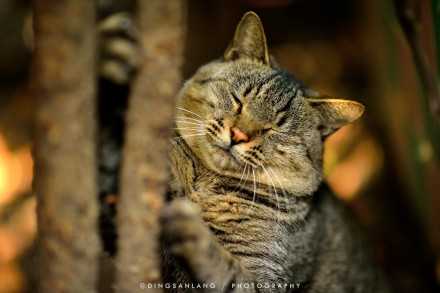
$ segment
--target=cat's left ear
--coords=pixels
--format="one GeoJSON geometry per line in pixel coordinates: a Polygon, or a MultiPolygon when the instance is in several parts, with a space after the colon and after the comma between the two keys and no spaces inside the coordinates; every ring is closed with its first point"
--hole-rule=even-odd
{"type": "Polygon", "coordinates": [[[243,16],[235,31],[234,37],[224,54],[224,59],[227,61],[243,58],[248,58],[262,63],[266,65],[270,65],[270,58],[269,56],[266,38],[261,20],[256,13],[250,11],[243,16]]]}
{"type": "Polygon", "coordinates": [[[324,97],[322,98],[307,98],[307,100],[312,107],[318,111],[321,121],[319,128],[323,136],[326,137],[334,132],[343,126],[356,120],[361,117],[364,111],[365,107],[360,103],[356,101],[324,97]]]}

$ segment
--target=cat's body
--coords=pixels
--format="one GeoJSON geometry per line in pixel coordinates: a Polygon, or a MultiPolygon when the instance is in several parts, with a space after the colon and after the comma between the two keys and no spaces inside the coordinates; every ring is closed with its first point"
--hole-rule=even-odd
{"type": "Polygon", "coordinates": [[[247,13],[236,30],[235,38],[222,59],[205,65],[186,84],[179,95],[176,120],[177,136],[171,154],[171,166],[173,178],[171,186],[174,201],[164,210],[162,218],[163,229],[164,281],[172,284],[177,292],[193,291],[192,286],[199,284],[214,292],[386,292],[381,277],[370,260],[368,253],[349,212],[334,197],[322,182],[322,157],[323,139],[341,126],[358,118],[362,113],[363,107],[355,102],[333,99],[322,100],[307,96],[308,90],[287,73],[271,65],[261,24],[256,14],[247,13]]]}
{"type": "MultiPolygon", "coordinates": [[[[176,181],[174,187],[184,193],[175,193],[176,197],[187,197],[200,208],[200,214],[189,211],[187,215],[183,210],[192,209],[183,202],[174,205],[174,215],[182,213],[178,218],[179,224],[175,225],[173,234],[187,235],[190,239],[186,248],[178,252],[179,259],[167,254],[164,271],[165,282],[180,284],[215,284],[219,292],[229,292],[223,287],[236,289],[231,292],[251,291],[272,292],[385,292],[383,280],[371,261],[368,251],[349,211],[333,195],[324,183],[311,196],[293,197],[279,208],[274,200],[267,199],[267,195],[271,193],[271,186],[261,186],[253,195],[253,182],[244,183],[209,171],[198,162],[183,141],[175,145],[172,153],[173,159],[178,161],[179,169],[174,169],[176,181]],[[221,245],[197,245],[199,241],[214,241],[221,245]],[[175,266],[181,262],[193,263],[195,268],[188,270],[187,265],[175,266]],[[190,185],[192,191],[182,191],[190,185]],[[202,240],[192,238],[194,234],[198,235],[202,240]],[[200,226],[199,215],[205,224],[200,226]],[[185,187],[179,185],[184,180],[185,187]]],[[[180,237],[174,245],[179,246],[185,242],[180,237]]],[[[175,290],[179,293],[192,290],[175,290]]]]}

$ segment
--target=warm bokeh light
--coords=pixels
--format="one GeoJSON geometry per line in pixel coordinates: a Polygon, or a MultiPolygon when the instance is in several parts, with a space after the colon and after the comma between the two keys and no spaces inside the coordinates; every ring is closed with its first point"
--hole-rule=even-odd
{"type": "Polygon", "coordinates": [[[19,259],[24,254],[34,241],[36,233],[36,217],[35,213],[36,203],[35,197],[30,195],[31,184],[33,175],[33,162],[29,146],[25,146],[15,150],[11,150],[8,146],[4,137],[0,133],[0,293],[23,292],[25,285],[23,272],[19,266],[19,259]]]}
{"type": "Polygon", "coordinates": [[[345,200],[350,200],[357,196],[362,190],[380,170],[383,164],[383,154],[380,146],[374,138],[358,123],[344,127],[327,141],[324,162],[324,171],[326,179],[329,184],[339,197],[345,200]]]}
{"type": "Polygon", "coordinates": [[[14,293],[23,292],[24,288],[24,279],[23,275],[20,270],[19,265],[11,263],[9,264],[0,265],[0,293],[14,293]]]}
{"type": "Polygon", "coordinates": [[[23,147],[15,151],[11,151],[6,144],[4,137],[0,133],[0,207],[11,201],[18,194],[22,194],[30,189],[32,180],[33,171],[33,161],[31,155],[29,146],[23,147]]]}
{"type": "Polygon", "coordinates": [[[6,223],[0,223],[0,263],[7,263],[12,261],[22,254],[28,247],[30,247],[35,237],[36,229],[36,223],[35,210],[36,204],[35,197],[29,197],[21,205],[11,216],[6,223]]]}

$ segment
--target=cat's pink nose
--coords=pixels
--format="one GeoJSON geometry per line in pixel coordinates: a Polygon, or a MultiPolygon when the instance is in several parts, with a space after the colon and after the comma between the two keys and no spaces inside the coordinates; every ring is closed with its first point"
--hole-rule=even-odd
{"type": "Polygon", "coordinates": [[[249,142],[249,136],[244,132],[238,128],[237,127],[233,127],[230,129],[231,133],[231,139],[234,145],[242,142],[249,142]]]}

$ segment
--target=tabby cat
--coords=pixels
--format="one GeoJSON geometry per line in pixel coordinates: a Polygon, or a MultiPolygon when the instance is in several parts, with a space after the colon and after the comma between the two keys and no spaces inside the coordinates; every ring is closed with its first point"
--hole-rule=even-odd
{"type": "Polygon", "coordinates": [[[171,185],[173,200],[162,212],[163,254],[164,261],[163,270],[164,280],[171,291],[182,292],[198,291],[197,287],[216,292],[386,292],[385,286],[377,269],[372,263],[357,228],[348,212],[335,198],[322,181],[322,156],[324,139],[339,128],[357,119],[362,115],[364,108],[360,103],[348,100],[323,98],[305,87],[285,71],[277,67],[269,55],[265,35],[259,18],[254,12],[247,12],[239,23],[232,41],[222,58],[203,66],[185,84],[178,97],[175,123],[177,131],[171,154],[172,181],[171,185]]]}

